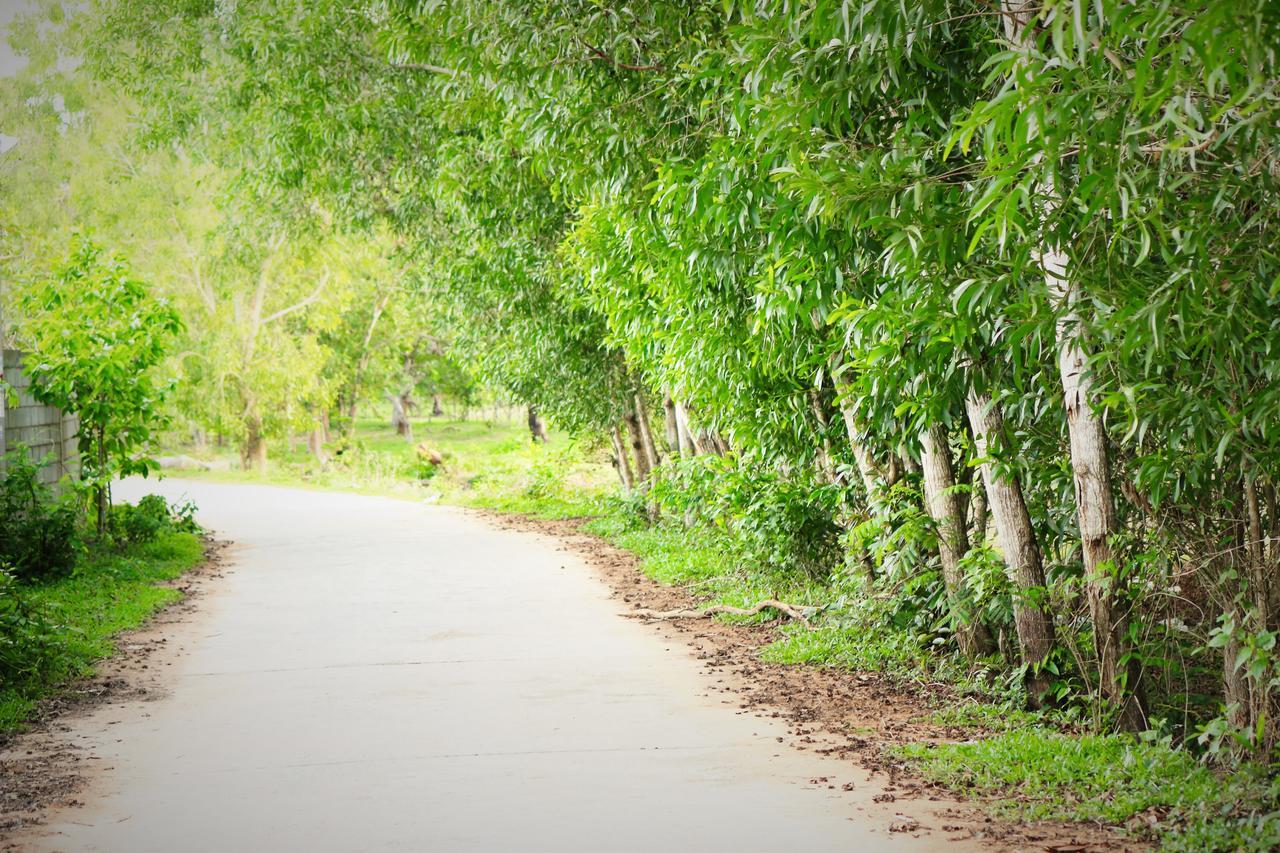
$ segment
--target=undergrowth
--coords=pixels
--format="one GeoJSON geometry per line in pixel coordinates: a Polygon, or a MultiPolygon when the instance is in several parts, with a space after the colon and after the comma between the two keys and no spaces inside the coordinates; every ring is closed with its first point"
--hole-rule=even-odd
{"type": "MultiPolygon", "coordinates": [[[[96,663],[114,652],[116,635],[141,624],[156,610],[180,597],[176,588],[160,585],[176,578],[200,562],[204,553],[203,542],[192,532],[161,533],[151,541],[93,552],[79,563],[70,575],[44,584],[26,585],[7,581],[0,589],[0,611],[19,614],[24,632],[22,646],[0,650],[13,656],[11,675],[0,687],[0,735],[20,729],[39,700],[67,681],[92,674],[96,663]]],[[[0,645],[9,644],[8,632],[0,632],[0,645]]]]}

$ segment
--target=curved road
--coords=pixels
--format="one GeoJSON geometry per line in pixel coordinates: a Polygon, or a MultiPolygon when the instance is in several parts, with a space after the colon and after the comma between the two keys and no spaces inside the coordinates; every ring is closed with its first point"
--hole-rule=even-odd
{"type": "Polygon", "coordinates": [[[886,820],[868,817],[870,793],[832,791],[808,781],[819,775],[853,776],[852,767],[778,744],[787,731],[778,721],[754,718],[707,694],[710,683],[697,662],[644,627],[624,618],[590,568],[543,536],[495,529],[467,512],[385,499],[276,488],[171,481],[122,484],[117,495],[129,500],[151,491],[196,499],[204,523],[235,544],[227,575],[213,583],[193,616],[173,630],[186,652],[165,669],[163,699],[107,706],[71,723],[69,736],[100,760],[83,807],[56,813],[32,849],[130,851],[719,851],[796,851],[955,848],[942,838],[888,834],[886,820]]]}

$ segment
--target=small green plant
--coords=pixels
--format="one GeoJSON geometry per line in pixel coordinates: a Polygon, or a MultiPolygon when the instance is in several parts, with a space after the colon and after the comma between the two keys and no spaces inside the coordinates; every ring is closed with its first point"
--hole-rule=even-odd
{"type": "Polygon", "coordinates": [[[77,530],[78,511],[69,501],[57,501],[49,488],[40,480],[40,465],[33,461],[25,448],[19,447],[7,455],[5,462],[6,471],[0,482],[0,559],[14,576],[25,581],[47,580],[69,574],[74,567],[79,549],[77,530]]]}

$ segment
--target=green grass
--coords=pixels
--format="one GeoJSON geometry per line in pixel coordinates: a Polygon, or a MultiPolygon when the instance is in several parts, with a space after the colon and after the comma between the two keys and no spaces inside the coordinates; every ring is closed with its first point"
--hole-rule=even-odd
{"type": "Polygon", "coordinates": [[[1162,743],[1143,743],[1129,736],[1065,734],[1048,728],[1020,728],[974,742],[951,744],[912,744],[893,750],[929,779],[943,783],[954,790],[987,799],[996,815],[1015,819],[1096,822],[1128,826],[1139,837],[1154,838],[1169,850],[1268,850],[1280,847],[1280,786],[1256,768],[1242,768],[1225,778],[1186,752],[1162,743]]]}
{"type": "MultiPolygon", "coordinates": [[[[181,477],[221,482],[252,482],[372,494],[405,499],[443,502],[552,517],[574,517],[594,513],[596,497],[607,491],[616,478],[601,447],[582,444],[552,430],[549,444],[533,444],[523,420],[498,418],[494,420],[414,419],[412,443],[396,433],[386,418],[358,418],[353,442],[336,441],[328,464],[320,465],[300,442],[273,441],[266,473],[241,470],[233,448],[205,457],[225,467],[211,471],[181,471],[181,477]],[[435,470],[419,461],[414,448],[423,445],[444,455],[444,464],[435,470]]],[[[191,454],[190,447],[176,447],[179,452],[191,454]]]]}
{"type": "Polygon", "coordinates": [[[179,598],[177,590],[160,584],[178,577],[203,560],[204,548],[200,538],[188,533],[168,533],[151,542],[114,553],[100,553],[87,558],[70,577],[45,584],[21,587],[20,593],[27,604],[45,615],[52,627],[52,658],[38,675],[21,684],[0,685],[0,734],[20,729],[42,697],[47,696],[71,679],[91,674],[97,662],[115,652],[115,638],[120,632],[139,626],[159,608],[179,598]]]}

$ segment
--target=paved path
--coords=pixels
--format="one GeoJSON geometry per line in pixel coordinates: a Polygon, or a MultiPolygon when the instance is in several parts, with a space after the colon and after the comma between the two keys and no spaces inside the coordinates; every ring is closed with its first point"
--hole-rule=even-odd
{"type": "Polygon", "coordinates": [[[117,493],[128,500],[148,491],[195,497],[205,524],[237,543],[230,570],[176,633],[187,651],[166,670],[162,700],[112,705],[74,722],[70,736],[100,759],[83,807],[52,815],[48,833],[33,849],[141,851],[798,851],[938,848],[946,841],[888,835],[886,823],[857,810],[870,795],[829,790],[807,780],[851,769],[777,743],[786,729],[707,696],[709,683],[697,662],[649,629],[623,617],[591,570],[545,537],[496,529],[464,511],[369,497],[170,480],[124,484],[117,493]]]}

